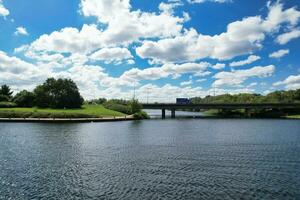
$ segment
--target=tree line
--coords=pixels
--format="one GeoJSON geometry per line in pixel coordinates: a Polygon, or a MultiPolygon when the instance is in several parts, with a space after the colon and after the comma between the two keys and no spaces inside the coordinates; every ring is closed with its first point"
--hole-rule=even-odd
{"type": "MultiPolygon", "coordinates": [[[[0,89],[0,102],[12,102],[21,107],[31,107],[52,108],[56,108],[60,109],[65,108],[79,108],[83,105],[84,101],[75,82],[70,79],[60,79],[48,78],[43,84],[39,85],[32,91],[22,90],[14,96],[10,87],[6,85],[2,85],[0,89]]],[[[266,95],[244,93],[232,95],[230,94],[226,94],[214,96],[198,97],[190,98],[191,102],[195,104],[200,103],[295,103],[300,102],[300,89],[297,90],[279,91],[272,92],[266,95]]],[[[141,110],[141,107],[137,100],[128,101],[117,99],[108,100],[104,98],[100,98],[98,99],[89,101],[90,104],[102,104],[104,107],[124,113],[134,113],[139,110],[141,110]]]]}
{"type": "MultiPolygon", "coordinates": [[[[80,95],[79,90],[75,82],[70,79],[59,79],[49,78],[42,84],[37,86],[32,92],[25,90],[18,92],[14,97],[11,88],[7,85],[2,85],[0,91],[0,107],[6,107],[4,108],[15,107],[32,107],[47,108],[64,109],[81,108],[84,103],[84,98],[80,95]]],[[[116,99],[108,100],[102,98],[85,102],[89,104],[94,104],[103,105],[105,108],[116,111],[126,114],[133,114],[135,118],[142,119],[148,118],[147,114],[142,111],[142,107],[136,99],[133,99],[129,101],[116,99]]]]}
{"type": "Polygon", "coordinates": [[[9,86],[5,85],[2,85],[0,91],[0,102],[11,102],[15,103],[18,107],[31,107],[52,108],[56,108],[60,109],[65,108],[80,108],[83,104],[84,100],[82,96],[80,95],[79,90],[75,82],[70,79],[59,79],[49,78],[42,84],[37,86],[32,92],[25,90],[21,91],[14,96],[9,86]]]}
{"type": "Polygon", "coordinates": [[[226,94],[214,96],[207,96],[203,98],[199,97],[197,97],[191,98],[191,102],[195,104],[202,103],[300,103],[300,89],[296,89],[298,90],[279,91],[275,91],[268,94],[267,95],[255,94],[244,93],[232,95],[230,94],[226,94]]]}

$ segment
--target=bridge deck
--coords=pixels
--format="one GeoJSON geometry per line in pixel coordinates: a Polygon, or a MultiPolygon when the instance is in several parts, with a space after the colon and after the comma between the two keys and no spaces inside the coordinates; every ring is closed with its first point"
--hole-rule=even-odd
{"type": "Polygon", "coordinates": [[[146,109],[277,109],[300,109],[300,103],[248,103],[250,104],[244,103],[229,103],[223,104],[225,103],[213,103],[193,104],[178,104],[172,103],[164,104],[158,103],[154,103],[152,104],[142,104],[143,108],[146,109]]]}

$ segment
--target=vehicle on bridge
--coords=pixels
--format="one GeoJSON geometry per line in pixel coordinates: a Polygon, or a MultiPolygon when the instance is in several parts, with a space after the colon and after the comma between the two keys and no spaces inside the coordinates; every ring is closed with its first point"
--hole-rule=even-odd
{"type": "Polygon", "coordinates": [[[176,104],[185,105],[191,104],[192,103],[190,99],[186,98],[177,98],[176,100],[176,104]]]}

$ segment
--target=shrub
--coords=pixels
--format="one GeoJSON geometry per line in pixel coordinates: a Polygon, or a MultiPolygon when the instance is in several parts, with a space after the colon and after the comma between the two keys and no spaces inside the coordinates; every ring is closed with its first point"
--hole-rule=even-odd
{"type": "Polygon", "coordinates": [[[20,107],[33,107],[34,105],[35,97],[34,93],[26,91],[27,90],[24,90],[20,92],[14,97],[14,102],[20,107]]]}
{"type": "Polygon", "coordinates": [[[14,103],[10,102],[0,102],[0,108],[13,108],[18,106],[14,103]]]}
{"type": "Polygon", "coordinates": [[[129,106],[115,103],[112,101],[107,101],[109,102],[105,102],[103,105],[105,108],[119,112],[126,114],[132,114],[130,109],[129,106]]]}
{"type": "Polygon", "coordinates": [[[149,119],[150,118],[148,114],[146,112],[142,111],[139,112],[135,113],[134,114],[134,118],[137,119],[149,119]]]}
{"type": "Polygon", "coordinates": [[[143,105],[139,104],[138,100],[133,99],[133,100],[130,101],[128,105],[129,105],[130,109],[130,112],[133,113],[137,113],[141,111],[142,110],[142,106],[143,105]]]}
{"type": "Polygon", "coordinates": [[[7,95],[0,94],[0,102],[8,102],[10,99],[7,95]]]}

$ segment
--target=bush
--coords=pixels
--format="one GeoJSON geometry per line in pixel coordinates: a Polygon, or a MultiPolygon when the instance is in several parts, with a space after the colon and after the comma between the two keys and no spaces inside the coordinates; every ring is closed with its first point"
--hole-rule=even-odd
{"type": "Polygon", "coordinates": [[[10,102],[0,102],[0,108],[13,108],[18,106],[14,103],[10,102]]]}
{"type": "Polygon", "coordinates": [[[130,109],[129,106],[120,104],[118,104],[112,101],[107,101],[109,102],[105,102],[103,105],[105,108],[119,112],[126,114],[132,114],[130,109]]]}
{"type": "Polygon", "coordinates": [[[0,111],[0,118],[59,118],[63,119],[76,118],[96,118],[99,116],[86,114],[76,113],[56,113],[38,112],[19,112],[15,111],[3,110],[4,111],[0,111]]]}
{"type": "Polygon", "coordinates": [[[10,99],[7,95],[0,94],[0,102],[8,102],[10,99]]]}
{"type": "Polygon", "coordinates": [[[34,93],[26,91],[27,90],[24,90],[20,92],[14,97],[14,102],[20,107],[33,107],[34,105],[35,97],[34,93]]]}
{"type": "Polygon", "coordinates": [[[129,101],[113,99],[114,100],[110,100],[104,103],[103,106],[108,109],[120,112],[126,114],[132,114],[141,112],[142,108],[142,106],[138,101],[133,99],[134,100],[129,101]]]}
{"type": "Polygon", "coordinates": [[[148,114],[146,112],[142,111],[139,112],[135,113],[134,114],[134,118],[137,119],[149,119],[150,118],[148,114]]]}
{"type": "Polygon", "coordinates": [[[133,99],[133,101],[132,99],[129,103],[130,111],[132,113],[137,113],[141,111],[142,110],[142,106],[143,105],[139,104],[138,100],[133,99]]]}

